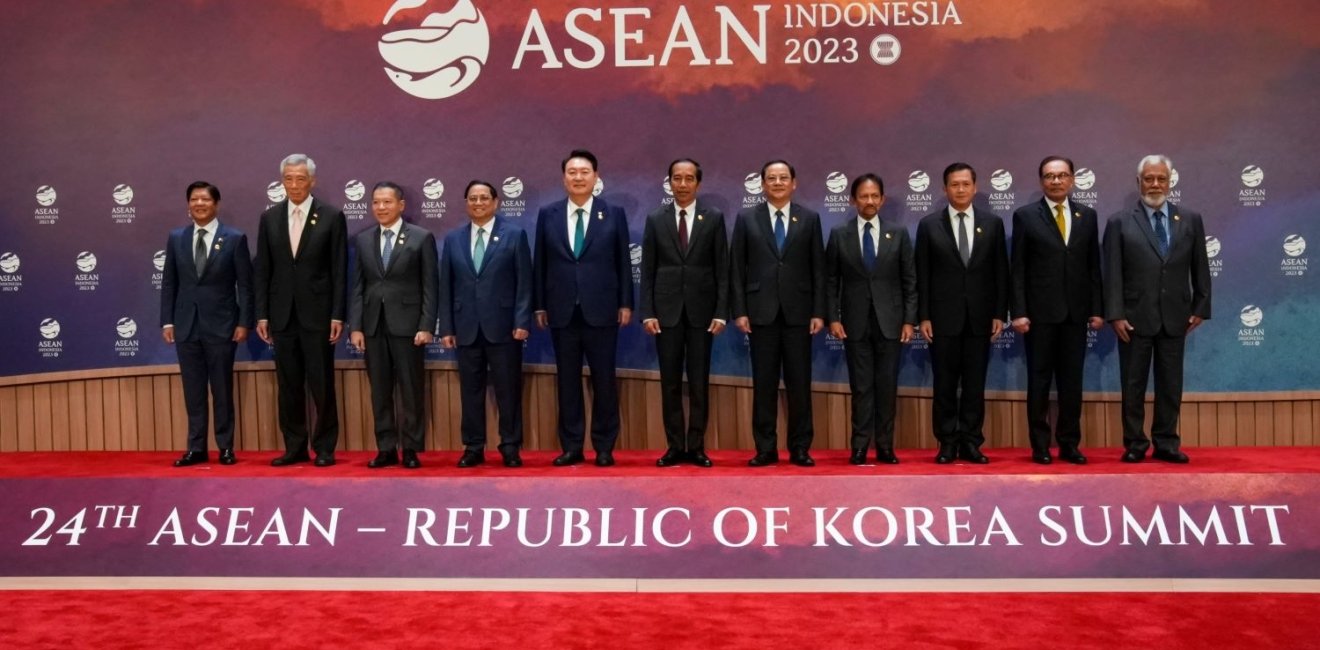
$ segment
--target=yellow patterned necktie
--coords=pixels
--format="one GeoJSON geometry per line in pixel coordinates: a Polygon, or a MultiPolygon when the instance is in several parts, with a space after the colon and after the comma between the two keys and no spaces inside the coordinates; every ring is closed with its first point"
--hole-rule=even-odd
{"type": "Polygon", "coordinates": [[[1062,203],[1055,205],[1055,222],[1061,236],[1065,242],[1067,241],[1066,230],[1066,224],[1063,207],[1062,203]]]}

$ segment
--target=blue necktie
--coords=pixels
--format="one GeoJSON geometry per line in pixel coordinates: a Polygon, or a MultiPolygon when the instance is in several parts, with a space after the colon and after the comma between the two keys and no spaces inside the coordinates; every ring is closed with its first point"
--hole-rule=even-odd
{"type": "Polygon", "coordinates": [[[578,208],[575,212],[577,219],[575,227],[573,247],[574,258],[579,258],[582,253],[585,238],[584,211],[582,208],[578,208]]]}
{"type": "Polygon", "coordinates": [[[1155,226],[1155,232],[1159,241],[1160,253],[1162,257],[1167,256],[1169,250],[1170,242],[1169,234],[1165,224],[1165,214],[1161,211],[1154,212],[1155,226]]]}
{"type": "Polygon", "coordinates": [[[784,215],[782,210],[775,210],[776,220],[774,230],[776,244],[779,251],[783,251],[784,244],[786,237],[786,227],[784,221],[784,215]]]}
{"type": "Polygon", "coordinates": [[[872,224],[868,222],[864,224],[863,234],[862,253],[864,265],[868,272],[874,270],[876,259],[876,253],[875,244],[872,237],[872,224]]]}
{"type": "Polygon", "coordinates": [[[479,228],[478,232],[478,236],[473,253],[473,259],[475,270],[480,272],[484,259],[484,255],[486,251],[486,246],[484,238],[484,228],[479,228]]]}
{"type": "Polygon", "coordinates": [[[381,256],[382,266],[383,270],[388,268],[390,259],[394,245],[394,239],[392,230],[385,230],[382,235],[385,241],[384,248],[381,256]]]}

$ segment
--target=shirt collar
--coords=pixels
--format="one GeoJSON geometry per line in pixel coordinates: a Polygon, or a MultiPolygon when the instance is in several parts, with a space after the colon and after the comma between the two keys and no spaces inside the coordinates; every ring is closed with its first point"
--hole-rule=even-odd
{"type": "Polygon", "coordinates": [[[676,215],[681,210],[686,210],[689,217],[694,214],[696,201],[694,199],[690,204],[686,205],[680,205],[676,202],[674,203],[675,213],[676,215]]]}
{"type": "Polygon", "coordinates": [[[1065,214],[1067,214],[1070,210],[1070,205],[1068,199],[1066,198],[1062,201],[1057,203],[1045,196],[1045,201],[1051,213],[1054,213],[1057,205],[1063,205],[1065,214]]]}
{"type": "Polygon", "coordinates": [[[299,204],[294,204],[291,200],[289,203],[289,214],[291,215],[294,209],[297,208],[301,209],[304,217],[310,216],[310,209],[313,199],[310,193],[303,203],[299,204]]]}
{"type": "Polygon", "coordinates": [[[571,198],[567,200],[567,208],[569,216],[573,216],[578,208],[582,209],[584,212],[584,216],[589,218],[590,216],[594,201],[594,197],[588,199],[584,205],[576,205],[571,198]]]}
{"type": "MultiPolygon", "coordinates": [[[[956,222],[958,211],[951,205],[949,205],[947,211],[947,215],[956,222]]],[[[963,211],[969,218],[974,219],[975,216],[974,211],[974,205],[970,205],[963,211]]]]}

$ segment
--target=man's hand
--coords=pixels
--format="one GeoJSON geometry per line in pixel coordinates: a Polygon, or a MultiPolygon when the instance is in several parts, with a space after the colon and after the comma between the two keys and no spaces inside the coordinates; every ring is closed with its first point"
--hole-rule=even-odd
{"type": "Polygon", "coordinates": [[[1130,332],[1134,329],[1126,319],[1119,319],[1112,321],[1111,325],[1120,341],[1124,343],[1130,342],[1130,332]]]}
{"type": "Polygon", "coordinates": [[[830,335],[837,339],[842,340],[847,338],[845,330],[841,323],[837,322],[829,324],[830,335]]]}
{"type": "Polygon", "coordinates": [[[259,338],[267,344],[271,344],[272,342],[269,331],[269,325],[267,320],[261,320],[256,323],[256,330],[259,338]]]}
{"type": "Polygon", "coordinates": [[[171,324],[170,326],[165,326],[162,331],[162,337],[164,341],[168,344],[174,344],[175,340],[174,333],[174,328],[171,324]]]}
{"type": "Polygon", "coordinates": [[[661,332],[661,328],[658,319],[653,318],[642,321],[643,327],[646,332],[651,335],[657,335],[661,332]]]}
{"type": "Polygon", "coordinates": [[[364,334],[360,331],[355,331],[350,333],[349,340],[349,345],[356,350],[364,352],[365,350],[365,339],[364,334]]]}
{"type": "Polygon", "coordinates": [[[547,312],[542,310],[535,312],[535,317],[537,326],[541,329],[545,329],[548,325],[548,317],[547,312]]]}
{"type": "Polygon", "coordinates": [[[441,337],[441,343],[443,347],[448,349],[452,349],[456,347],[456,336],[451,335],[441,337]]]}
{"type": "Polygon", "coordinates": [[[809,334],[813,336],[823,330],[825,326],[824,319],[820,318],[812,318],[810,321],[809,330],[809,334]]]}
{"type": "Polygon", "coordinates": [[[1204,319],[1194,315],[1189,317],[1187,331],[1185,332],[1189,334],[1203,323],[1204,319]]]}
{"type": "Polygon", "coordinates": [[[332,320],[330,324],[330,329],[329,342],[332,344],[337,343],[343,332],[343,323],[340,321],[336,321],[332,320]]]}
{"type": "Polygon", "coordinates": [[[711,323],[707,331],[713,335],[718,335],[722,333],[726,326],[722,320],[718,319],[712,319],[711,323]]]}
{"type": "Polygon", "coordinates": [[[1030,319],[1026,317],[1020,317],[1012,320],[1012,328],[1020,334],[1024,334],[1028,332],[1030,328],[1030,319]]]}
{"type": "MultiPolygon", "coordinates": [[[[241,326],[236,326],[232,336],[232,341],[237,342],[244,342],[248,336],[248,328],[241,326]]],[[[171,340],[172,338],[172,332],[171,334],[171,340]]]]}
{"type": "Polygon", "coordinates": [[[620,308],[618,314],[618,323],[620,327],[626,326],[630,323],[632,311],[630,308],[620,308]]]}
{"type": "Polygon", "coordinates": [[[741,316],[735,319],[735,326],[741,331],[746,334],[750,334],[751,328],[749,318],[745,316],[741,316]]]}
{"type": "Polygon", "coordinates": [[[413,344],[418,347],[426,345],[433,341],[433,334],[429,331],[418,331],[414,337],[413,344]]]}
{"type": "Polygon", "coordinates": [[[1004,321],[1000,319],[992,319],[992,330],[990,340],[993,341],[998,338],[1004,329],[1004,321]]]}
{"type": "Polygon", "coordinates": [[[525,329],[518,328],[513,331],[512,335],[515,340],[521,341],[525,341],[529,336],[529,331],[525,329]]]}
{"type": "Polygon", "coordinates": [[[933,341],[933,328],[930,320],[922,320],[919,325],[919,329],[924,339],[929,342],[933,341]]]}
{"type": "Polygon", "coordinates": [[[1104,325],[1104,320],[1099,316],[1092,316],[1089,320],[1089,325],[1092,330],[1097,330],[1101,329],[1104,325]]]}
{"type": "Polygon", "coordinates": [[[908,343],[912,340],[914,333],[914,327],[910,324],[905,323],[902,327],[900,337],[900,343],[908,343]]]}

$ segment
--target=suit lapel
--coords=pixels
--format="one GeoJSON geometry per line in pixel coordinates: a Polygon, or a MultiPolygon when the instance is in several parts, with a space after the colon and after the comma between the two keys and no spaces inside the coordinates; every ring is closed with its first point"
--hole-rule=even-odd
{"type": "Polygon", "coordinates": [[[790,248],[798,237],[804,223],[800,215],[806,210],[795,203],[790,203],[789,212],[786,219],[786,233],[785,242],[783,248],[785,252],[790,248]]]}
{"type": "Polygon", "coordinates": [[[855,216],[848,221],[848,227],[844,230],[842,238],[843,255],[848,262],[854,266],[864,275],[869,275],[869,271],[865,267],[865,263],[862,257],[861,250],[861,240],[857,228],[857,217],[855,216]]]}
{"type": "Polygon", "coordinates": [[[987,254],[985,249],[989,244],[985,236],[987,224],[990,222],[979,214],[973,218],[971,237],[972,237],[972,252],[967,265],[969,268],[979,263],[980,259],[987,254]]]}
{"type": "MultiPolygon", "coordinates": [[[[1158,238],[1150,224],[1144,208],[1142,204],[1139,203],[1130,216],[1136,223],[1138,227],[1145,235],[1155,254],[1160,257],[1160,248],[1158,238]]],[[[1170,240],[1172,243],[1172,236],[1170,240]]]]}
{"type": "MultiPolygon", "coordinates": [[[[502,221],[497,217],[491,221],[485,237],[486,247],[484,253],[482,269],[476,269],[475,260],[472,256],[472,249],[467,247],[467,259],[476,276],[481,276],[491,265],[491,261],[497,252],[501,244],[502,226],[502,221]]],[[[467,241],[471,242],[472,230],[470,222],[467,231],[468,237],[467,241]]]]}
{"type": "MultiPolygon", "coordinates": [[[[677,251],[680,257],[686,257],[686,252],[681,245],[678,232],[677,217],[677,208],[674,206],[668,206],[661,215],[661,227],[665,235],[672,244],[675,251],[677,251]]],[[[689,231],[689,249],[692,244],[696,221],[694,215],[693,222],[693,229],[689,231]]],[[[693,209],[698,210],[695,204],[693,209]]]]}
{"type": "MultiPolygon", "coordinates": [[[[571,204],[566,200],[562,201],[555,217],[559,225],[556,227],[556,231],[562,233],[562,245],[566,254],[570,259],[574,258],[573,243],[573,231],[569,224],[568,215],[568,209],[571,204]]],[[[584,218],[588,218],[589,214],[584,214],[584,218]]]]}
{"type": "Polygon", "coordinates": [[[961,260],[961,254],[958,249],[957,240],[950,221],[949,212],[947,208],[940,212],[939,225],[940,223],[940,230],[944,235],[946,239],[945,245],[951,249],[956,257],[961,260]]]}
{"type": "MultiPolygon", "coordinates": [[[[1066,247],[1066,242],[1064,241],[1062,233],[1060,233],[1053,213],[1045,199],[1043,197],[1040,202],[1038,211],[1042,224],[1055,233],[1055,240],[1066,247]]],[[[1071,218],[1071,215],[1065,214],[1065,218],[1071,218]]]]}
{"type": "MultiPolygon", "coordinates": [[[[774,232],[771,223],[773,219],[768,202],[763,202],[758,207],[756,211],[756,221],[763,234],[762,238],[775,257],[781,257],[781,252],[776,243],[774,232]]],[[[784,249],[786,249],[788,241],[786,236],[784,249]]],[[[788,231],[786,222],[786,232],[788,231]]]]}
{"type": "Polygon", "coordinates": [[[1180,212],[1177,206],[1167,201],[1165,205],[1167,215],[1166,217],[1169,234],[1169,256],[1171,256],[1175,248],[1183,235],[1183,226],[1179,214],[1180,212]]]}
{"type": "MultiPolygon", "coordinates": [[[[309,241],[316,231],[315,224],[319,222],[319,201],[313,197],[309,206],[308,213],[304,217],[304,224],[297,251],[293,257],[298,260],[307,246],[309,241]]],[[[288,237],[287,216],[287,208],[286,206],[285,227],[286,238],[288,237]]]]}
{"type": "Polygon", "coordinates": [[[601,227],[605,222],[603,217],[609,210],[609,205],[597,197],[593,199],[591,209],[585,216],[588,221],[585,234],[583,248],[579,257],[586,255],[595,240],[599,239],[601,227]]]}

